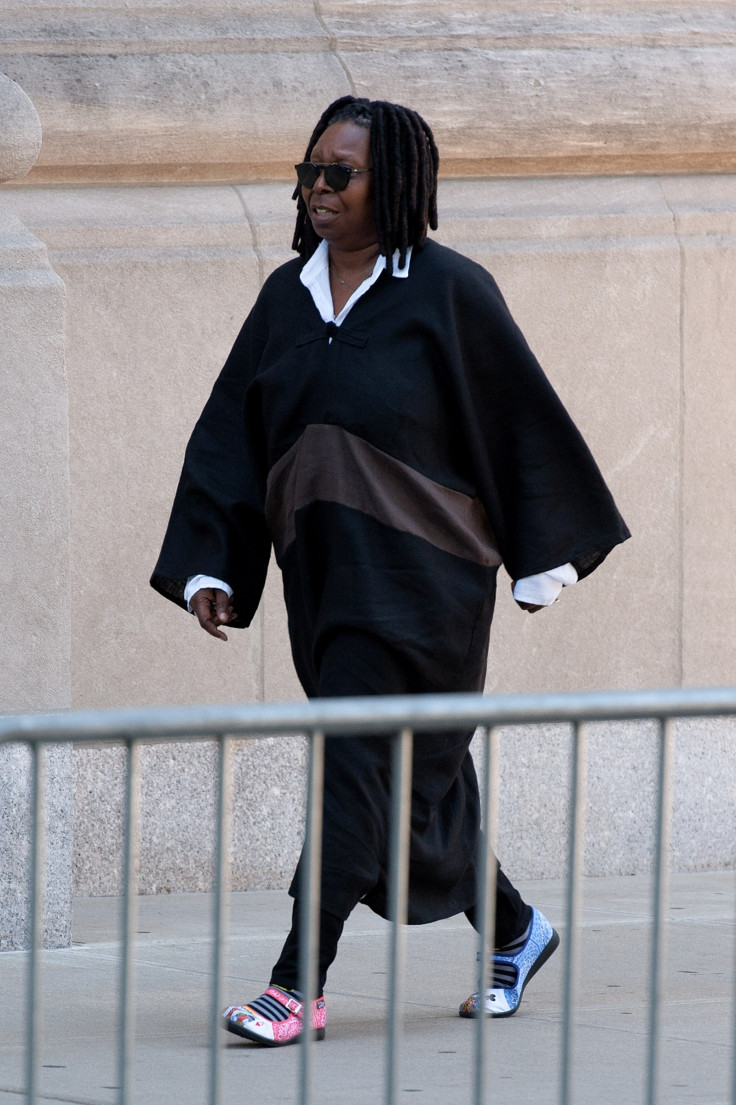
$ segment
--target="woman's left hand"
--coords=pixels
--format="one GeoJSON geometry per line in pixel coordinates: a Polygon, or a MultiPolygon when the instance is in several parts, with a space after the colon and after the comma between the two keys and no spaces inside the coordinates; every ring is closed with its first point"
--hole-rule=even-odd
{"type": "MultiPolygon", "coordinates": [[[[515,600],[518,606],[526,612],[533,613],[545,608],[543,605],[537,605],[524,602],[524,601],[515,600]]],[[[517,580],[512,580],[511,583],[512,595],[517,580]]]]}

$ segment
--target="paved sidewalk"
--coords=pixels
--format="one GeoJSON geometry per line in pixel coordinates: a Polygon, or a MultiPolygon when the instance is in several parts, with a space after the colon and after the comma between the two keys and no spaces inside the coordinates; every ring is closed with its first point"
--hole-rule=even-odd
{"type": "MultiPolygon", "coordinates": [[[[673,876],[664,1003],[660,1105],[726,1105],[731,1101],[736,915],[733,871],[673,876]]],[[[645,1091],[650,879],[635,877],[585,880],[580,991],[575,1017],[574,1105],[643,1105],[645,1091]]],[[[211,901],[204,894],[140,898],[137,945],[137,1030],[133,1073],[134,1105],[205,1105],[207,1098],[211,901]]],[[[44,953],[40,1086],[43,1102],[114,1105],[116,1078],[117,900],[92,898],[75,903],[74,948],[44,953]]],[[[474,934],[462,917],[408,931],[407,984],[400,1098],[435,1105],[471,1103],[474,1022],[458,1019],[455,1006],[475,987],[474,934]]],[[[328,1037],[315,1048],[315,1100],[322,1105],[381,1105],[383,1090],[387,925],[361,906],[349,921],[328,983],[328,1037]]],[[[559,1100],[562,947],[531,983],[517,1016],[491,1024],[489,1103],[551,1105],[559,1100]]],[[[261,992],[289,923],[290,902],[284,892],[233,894],[226,1001],[242,1002],[261,992]]],[[[224,1102],[260,1105],[297,1102],[298,1047],[267,1051],[223,1033],[224,1102]]],[[[23,1100],[23,990],[27,957],[23,952],[0,954],[0,1105],[19,1105],[23,1100]]],[[[564,935],[564,884],[558,880],[519,884],[527,899],[540,907],[564,935]]]]}

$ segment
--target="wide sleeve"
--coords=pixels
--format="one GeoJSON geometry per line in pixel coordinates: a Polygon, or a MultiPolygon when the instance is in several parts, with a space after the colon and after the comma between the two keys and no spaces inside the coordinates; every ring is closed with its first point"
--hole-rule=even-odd
{"type": "Polygon", "coordinates": [[[480,495],[499,544],[505,567],[513,579],[536,575],[557,564],[572,563],[580,579],[592,572],[614,547],[631,536],[588,446],[552,387],[512,317],[495,282],[486,271],[475,265],[453,284],[448,356],[460,411],[465,442],[470,451],[480,495]]]}
{"type": "Polygon", "coordinates": [[[185,608],[183,593],[188,577],[201,573],[227,581],[233,589],[233,604],[239,618],[230,625],[241,628],[250,624],[260,601],[268,567],[271,543],[264,516],[265,482],[265,446],[261,427],[244,423],[244,392],[258,369],[262,343],[257,339],[256,310],[247,318],[190,438],[162,549],[150,582],[158,592],[185,608]]]}

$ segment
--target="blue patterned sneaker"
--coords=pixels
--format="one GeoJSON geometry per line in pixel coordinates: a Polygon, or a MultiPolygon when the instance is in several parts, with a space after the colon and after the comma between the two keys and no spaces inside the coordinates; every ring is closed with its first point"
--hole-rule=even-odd
{"type": "MultiPolygon", "coordinates": [[[[492,988],[486,990],[483,1011],[493,1017],[507,1017],[513,1015],[519,1007],[524,990],[528,982],[559,946],[559,937],[546,918],[534,908],[527,938],[519,949],[512,954],[507,954],[497,951],[490,957],[493,974],[491,981],[492,988]]],[[[477,1017],[480,1011],[481,1001],[480,993],[474,993],[459,1006],[459,1016],[468,1018],[477,1017]]]]}

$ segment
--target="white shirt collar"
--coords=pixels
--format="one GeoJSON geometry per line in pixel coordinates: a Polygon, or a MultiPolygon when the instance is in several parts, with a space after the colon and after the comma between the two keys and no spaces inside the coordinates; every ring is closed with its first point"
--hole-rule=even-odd
{"type": "MultiPolygon", "coordinates": [[[[353,293],[339,314],[335,316],[330,287],[328,245],[326,240],[322,240],[316,251],[302,269],[300,276],[301,282],[309,291],[324,322],[333,322],[339,326],[357,301],[377,280],[386,267],[386,258],[379,254],[372,272],[353,293]]],[[[403,268],[399,268],[399,250],[393,254],[393,276],[397,278],[408,278],[412,251],[411,245],[407,250],[406,262],[403,268]]]]}

